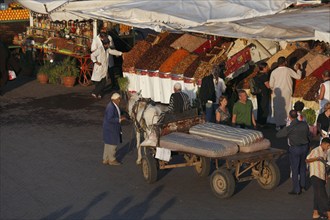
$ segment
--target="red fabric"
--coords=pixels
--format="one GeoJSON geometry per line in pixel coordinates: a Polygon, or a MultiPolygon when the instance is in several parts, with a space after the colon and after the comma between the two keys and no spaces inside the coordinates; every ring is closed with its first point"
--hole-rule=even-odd
{"type": "Polygon", "coordinates": [[[208,40],[195,50],[194,53],[196,53],[201,54],[201,53],[210,51],[213,47],[218,44],[220,40],[221,42],[221,37],[214,37],[213,39],[213,37],[209,40],[208,40]],[[205,52],[204,50],[205,47],[205,52]],[[210,41],[211,39],[211,43],[210,41]]]}
{"type": "Polygon", "coordinates": [[[237,53],[233,56],[227,60],[226,65],[226,69],[225,76],[227,76],[232,73],[239,69],[241,67],[246,63],[251,60],[250,48],[248,47],[246,47],[246,48],[237,53]]]}
{"type": "Polygon", "coordinates": [[[159,72],[159,78],[171,78],[171,74],[167,73],[165,73],[159,72]]]}
{"type": "Polygon", "coordinates": [[[157,71],[151,71],[153,72],[149,71],[148,74],[149,77],[158,77],[159,76],[159,72],[157,71]]]}
{"type": "Polygon", "coordinates": [[[327,70],[330,71],[330,59],[329,59],[325,62],[312,73],[312,75],[318,78],[322,78],[322,73],[327,70]]]}

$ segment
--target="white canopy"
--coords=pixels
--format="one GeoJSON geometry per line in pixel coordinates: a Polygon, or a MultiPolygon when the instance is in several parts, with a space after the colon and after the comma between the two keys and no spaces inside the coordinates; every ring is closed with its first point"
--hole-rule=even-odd
{"type": "Polygon", "coordinates": [[[162,30],[176,30],[194,32],[228,37],[292,41],[301,40],[322,40],[326,42],[330,42],[329,36],[330,30],[330,7],[326,5],[322,7],[300,8],[296,9],[284,10],[290,5],[297,2],[293,0],[220,0],[117,0],[86,0],[82,1],[74,0],[57,0],[53,1],[47,0],[17,0],[24,6],[35,12],[50,14],[53,20],[74,19],[85,18],[100,19],[129,25],[140,28],[149,28],[159,32],[162,30]]]}
{"type": "Polygon", "coordinates": [[[26,8],[30,9],[32,11],[43,14],[47,14],[52,11],[58,8],[68,2],[68,0],[56,0],[52,1],[46,0],[18,0],[18,2],[26,8]]]}
{"type": "Polygon", "coordinates": [[[183,30],[194,32],[238,38],[257,39],[264,39],[280,41],[281,40],[291,41],[308,40],[321,40],[330,43],[330,39],[329,35],[330,31],[330,5],[325,5],[321,7],[291,9],[274,15],[265,16],[225,23],[221,22],[215,22],[190,28],[183,30]]]}
{"type": "Polygon", "coordinates": [[[159,31],[164,28],[179,29],[193,27],[213,21],[224,22],[256,17],[264,15],[274,14],[282,10],[296,1],[290,0],[279,0],[275,1],[269,0],[248,1],[244,0],[202,0],[168,0],[164,1],[152,0],[141,0],[139,1],[127,1],[123,3],[109,5],[102,8],[91,8],[88,10],[75,10],[91,17],[99,17],[122,23],[132,24],[133,26],[144,27],[148,26],[150,28],[159,31]]]}

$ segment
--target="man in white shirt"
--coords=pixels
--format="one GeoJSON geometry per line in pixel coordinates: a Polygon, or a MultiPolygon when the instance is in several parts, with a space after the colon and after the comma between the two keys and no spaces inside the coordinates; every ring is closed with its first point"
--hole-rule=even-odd
{"type": "Polygon", "coordinates": [[[91,80],[95,82],[95,88],[92,92],[92,97],[101,99],[103,95],[104,89],[106,84],[108,69],[108,63],[109,59],[107,58],[111,55],[120,56],[122,56],[123,53],[114,49],[110,49],[109,47],[110,43],[108,39],[106,38],[100,43],[102,43],[102,47],[97,48],[91,55],[91,59],[94,63],[93,72],[91,79],[91,80]]]}
{"type": "Polygon", "coordinates": [[[278,130],[286,125],[286,121],[289,112],[292,108],[293,79],[292,78],[296,79],[300,79],[302,73],[300,69],[300,64],[296,64],[294,68],[297,72],[293,70],[286,66],[287,64],[285,57],[279,57],[277,62],[279,67],[272,71],[270,78],[269,84],[274,94],[273,100],[274,112],[275,121],[276,125],[276,129],[278,130]]]}
{"type": "MultiPolygon", "coordinates": [[[[101,31],[99,35],[98,35],[93,39],[91,47],[91,51],[92,53],[96,51],[98,48],[103,47],[102,41],[103,41],[106,39],[110,40],[109,41],[109,48],[111,49],[115,49],[114,41],[113,41],[112,37],[105,32],[101,31]]],[[[117,86],[118,84],[115,77],[115,73],[112,71],[112,67],[115,65],[113,55],[110,54],[108,60],[108,73],[110,77],[111,81],[112,87],[116,88],[119,86],[117,86]]]]}

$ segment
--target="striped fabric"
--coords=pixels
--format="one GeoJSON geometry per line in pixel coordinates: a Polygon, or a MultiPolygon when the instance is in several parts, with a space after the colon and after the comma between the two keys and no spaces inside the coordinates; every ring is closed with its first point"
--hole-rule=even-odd
{"type": "Polygon", "coordinates": [[[169,104],[168,108],[168,112],[179,113],[179,112],[181,113],[190,109],[191,109],[191,106],[189,97],[186,93],[179,91],[181,92],[174,93],[171,95],[169,104]]]}
{"type": "Polygon", "coordinates": [[[271,146],[271,144],[269,140],[267,139],[262,139],[262,140],[252,143],[248,145],[242,146],[239,147],[239,152],[247,153],[254,152],[262,150],[269,149],[271,146]]]}
{"type": "Polygon", "coordinates": [[[263,135],[262,132],[254,130],[238,128],[235,128],[230,126],[212,123],[205,123],[203,124],[199,124],[194,126],[190,128],[189,133],[192,134],[200,135],[201,136],[214,138],[218,140],[222,140],[231,141],[237,144],[241,147],[242,146],[246,146],[259,141],[263,139],[263,135]]]}
{"type": "Polygon", "coordinates": [[[175,151],[181,152],[190,153],[201,156],[212,158],[218,158],[222,157],[236,154],[238,151],[238,146],[233,142],[221,140],[218,140],[211,138],[188,134],[186,133],[174,132],[160,137],[160,147],[175,151]]]}
{"type": "MultiPolygon", "coordinates": [[[[317,161],[309,163],[310,177],[315,176],[323,180],[326,180],[325,164],[320,161],[317,161]]],[[[322,150],[321,146],[318,147],[313,149],[307,157],[307,159],[322,157],[325,161],[327,157],[327,154],[322,150]]]]}

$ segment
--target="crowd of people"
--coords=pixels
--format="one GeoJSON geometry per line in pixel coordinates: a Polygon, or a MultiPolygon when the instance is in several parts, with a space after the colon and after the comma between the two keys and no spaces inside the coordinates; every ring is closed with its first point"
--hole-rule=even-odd
{"type": "MultiPolygon", "coordinates": [[[[317,127],[321,137],[319,146],[314,149],[310,149],[311,136],[309,127],[302,113],[304,106],[303,102],[297,100],[292,109],[293,78],[300,79],[302,72],[299,65],[295,65],[294,70],[286,66],[287,62],[283,56],[278,59],[278,67],[271,72],[267,64],[263,62],[259,64],[259,72],[255,79],[259,85],[261,92],[257,94],[258,112],[256,120],[253,111],[253,105],[245,90],[237,90],[238,99],[233,105],[232,109],[228,109],[228,99],[225,95],[226,87],[224,80],[220,77],[222,69],[217,66],[214,67],[210,75],[203,78],[200,90],[200,100],[206,121],[228,125],[242,128],[253,129],[257,129],[257,122],[260,127],[266,126],[270,105],[271,94],[273,93],[273,97],[274,113],[277,133],[275,137],[282,138],[287,138],[290,166],[292,177],[292,190],[288,193],[291,195],[300,195],[303,190],[307,190],[306,180],[308,171],[307,164],[309,165],[309,173],[314,192],[314,205],[313,218],[328,219],[330,200],[327,195],[326,184],[327,179],[326,168],[329,157],[330,140],[329,136],[330,132],[330,102],[329,71],[324,71],[323,76],[324,81],[321,85],[317,96],[320,101],[320,113],[317,119],[317,127]]],[[[122,119],[118,107],[117,99],[120,99],[120,95],[116,93],[111,97],[112,101],[107,107],[106,114],[104,120],[104,137],[105,146],[103,160],[103,164],[117,165],[121,164],[115,158],[115,148],[118,143],[121,132],[118,128],[122,119]],[[108,133],[111,133],[107,124],[112,124],[116,137],[110,140],[108,133]],[[108,118],[111,114],[112,119],[108,118]]],[[[187,94],[182,91],[182,87],[180,83],[176,83],[173,88],[174,91],[170,98],[167,113],[174,114],[179,114],[191,109],[191,103],[187,94]]],[[[105,59],[102,62],[106,63],[105,59]]]]}

